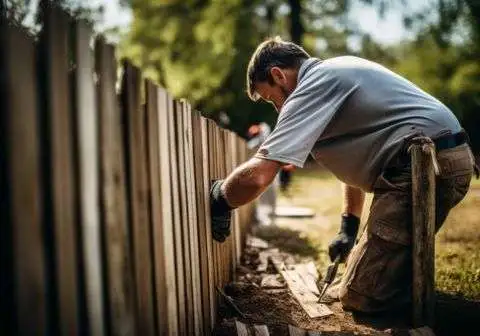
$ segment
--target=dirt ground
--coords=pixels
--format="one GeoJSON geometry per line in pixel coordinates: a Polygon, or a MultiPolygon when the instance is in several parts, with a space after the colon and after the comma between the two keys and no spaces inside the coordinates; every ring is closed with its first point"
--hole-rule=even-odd
{"type": "MultiPolygon", "coordinates": [[[[219,312],[219,323],[215,335],[234,335],[234,319],[251,324],[267,324],[271,335],[288,335],[287,327],[289,323],[302,329],[322,331],[322,335],[406,335],[410,313],[407,309],[382,316],[363,316],[343,311],[338,302],[330,306],[334,314],[330,316],[311,320],[287,289],[266,290],[259,287],[261,275],[255,272],[256,266],[248,256],[253,251],[248,251],[242,260],[244,265],[238,272],[236,281],[225,288],[226,293],[246,316],[242,317],[228,304],[223,304],[219,312]]],[[[436,247],[436,277],[437,297],[435,335],[476,335],[480,316],[480,183],[475,181],[465,200],[452,211],[444,226],[437,236],[436,247]]],[[[312,208],[316,213],[316,217],[309,219],[296,219],[278,218],[273,226],[254,228],[253,233],[288,254],[297,262],[314,261],[320,274],[324,274],[328,261],[326,249],[330,240],[338,230],[341,201],[341,192],[339,183],[324,171],[308,169],[301,171],[297,171],[289,195],[282,195],[279,200],[279,205],[291,205],[312,208]]],[[[369,195],[361,223],[366,223],[371,197],[369,195]]],[[[270,264],[267,273],[277,273],[270,264]]],[[[342,267],[336,277],[341,277],[342,267]]]]}

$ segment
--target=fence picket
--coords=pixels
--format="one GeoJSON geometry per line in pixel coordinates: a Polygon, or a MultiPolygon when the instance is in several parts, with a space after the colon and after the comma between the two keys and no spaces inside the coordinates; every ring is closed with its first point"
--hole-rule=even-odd
{"type": "MultiPolygon", "coordinates": [[[[172,117],[172,101],[167,92],[162,89],[158,89],[158,131],[160,170],[161,198],[162,204],[161,208],[162,220],[162,226],[154,226],[154,243],[156,254],[156,274],[157,278],[164,274],[165,282],[164,286],[159,286],[159,280],[157,280],[157,295],[161,294],[164,300],[158,299],[157,305],[158,307],[157,312],[160,329],[159,335],[177,335],[179,330],[179,313],[177,297],[177,277],[181,276],[176,271],[176,260],[175,255],[176,251],[174,231],[175,221],[172,196],[173,196],[172,177],[173,171],[171,165],[173,154],[171,149],[173,145],[170,141],[173,131],[170,120],[172,117]],[[161,259],[163,259],[164,268],[162,268],[161,259]]],[[[156,210],[154,206],[153,211],[156,210]]]]}
{"type": "MultiPolygon", "coordinates": [[[[101,182],[100,187],[101,222],[103,237],[104,250],[106,255],[104,272],[106,277],[105,287],[107,294],[106,304],[107,316],[109,316],[108,327],[112,335],[135,335],[135,301],[132,262],[128,228],[128,213],[126,193],[126,178],[124,148],[121,125],[122,121],[115,91],[116,77],[116,64],[113,47],[106,45],[102,40],[97,40],[95,48],[96,60],[98,115],[99,119],[100,165],[101,182]]],[[[88,254],[89,242],[85,241],[85,253],[88,254]]]]}
{"type": "Polygon", "coordinates": [[[44,184],[41,180],[40,169],[39,121],[37,111],[38,91],[36,78],[35,53],[34,42],[22,31],[2,23],[0,25],[0,35],[3,48],[0,49],[0,76],[2,84],[0,89],[0,217],[2,225],[0,225],[0,272],[1,310],[0,327],[6,334],[35,335],[49,335],[47,327],[47,306],[46,279],[47,273],[45,261],[42,220],[43,204],[41,194],[44,184]]]}
{"type": "Polygon", "coordinates": [[[148,196],[147,151],[145,133],[145,110],[141,105],[141,76],[138,70],[125,61],[124,66],[124,75],[122,89],[122,100],[124,111],[126,147],[127,151],[128,182],[128,197],[130,208],[130,216],[133,247],[133,253],[137,307],[136,313],[138,333],[142,335],[155,335],[155,317],[153,299],[153,286],[151,236],[151,229],[148,210],[148,196]]]}
{"type": "Polygon", "coordinates": [[[42,139],[43,155],[45,159],[43,163],[43,178],[45,182],[44,194],[45,210],[44,215],[45,219],[49,266],[51,277],[48,283],[51,295],[50,302],[51,307],[50,322],[55,330],[62,335],[79,335],[78,269],[77,248],[78,233],[77,220],[77,197],[74,166],[74,155],[76,155],[73,135],[74,125],[71,102],[72,98],[69,88],[69,16],[58,7],[51,5],[46,5],[43,10],[44,20],[44,25],[39,44],[39,64],[41,71],[40,82],[44,90],[41,101],[42,139]]]}

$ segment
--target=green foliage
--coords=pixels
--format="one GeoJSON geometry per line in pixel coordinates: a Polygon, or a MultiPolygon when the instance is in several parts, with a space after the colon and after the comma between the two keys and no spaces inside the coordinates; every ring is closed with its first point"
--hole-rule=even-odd
{"type": "Polygon", "coordinates": [[[480,137],[474,133],[475,124],[479,122],[480,86],[480,6],[473,0],[439,0],[426,3],[426,7],[414,12],[408,10],[411,0],[393,1],[387,0],[139,0],[130,1],[134,15],[134,20],[130,34],[121,44],[121,55],[130,58],[152,78],[168,89],[174,96],[187,98],[207,116],[220,122],[220,114],[227,114],[230,120],[229,124],[221,123],[242,135],[251,123],[261,121],[275,123],[276,115],[268,104],[254,104],[247,99],[245,92],[245,73],[248,61],[256,46],[267,36],[278,35],[288,39],[292,36],[301,40],[303,45],[312,55],[326,58],[344,54],[355,54],[383,64],[406,77],[447,104],[459,117],[471,135],[474,145],[480,150],[480,137]],[[402,11],[407,26],[417,37],[412,41],[406,41],[392,47],[386,47],[378,44],[369,35],[359,34],[355,23],[349,15],[352,5],[355,1],[376,7],[382,16],[390,10],[402,11]],[[351,36],[359,36],[360,50],[351,50],[348,41],[351,36]],[[302,26],[295,28],[292,23],[302,26]]]}

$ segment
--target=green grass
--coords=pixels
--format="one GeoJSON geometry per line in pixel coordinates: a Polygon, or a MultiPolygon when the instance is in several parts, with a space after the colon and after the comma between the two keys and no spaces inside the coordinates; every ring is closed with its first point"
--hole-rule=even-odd
{"type": "MultiPolygon", "coordinates": [[[[472,299],[480,299],[480,180],[473,180],[471,189],[464,200],[455,208],[451,212],[437,236],[436,243],[436,285],[438,290],[472,299]]],[[[342,201],[340,184],[331,174],[320,170],[305,169],[295,171],[290,198],[284,196],[280,197],[279,204],[290,204],[314,209],[317,215],[314,219],[297,220],[281,219],[277,220],[278,225],[292,232],[297,232],[295,235],[304,239],[308,246],[303,247],[299,244],[290,244],[289,249],[292,253],[297,249],[299,254],[312,256],[316,261],[319,269],[323,269],[328,262],[328,257],[326,252],[328,244],[338,230],[340,221],[340,214],[342,201]]],[[[368,210],[372,195],[368,195],[362,218],[362,225],[366,222],[368,215],[368,210]]]]}

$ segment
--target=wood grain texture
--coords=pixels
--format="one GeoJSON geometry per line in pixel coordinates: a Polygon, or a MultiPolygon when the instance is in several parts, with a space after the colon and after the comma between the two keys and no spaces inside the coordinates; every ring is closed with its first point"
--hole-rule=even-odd
{"type": "Polygon", "coordinates": [[[290,325],[288,326],[289,336],[306,336],[307,334],[308,333],[304,330],[294,326],[290,325]]]}
{"type": "Polygon", "coordinates": [[[214,283],[214,279],[213,248],[213,244],[210,214],[210,202],[209,193],[211,177],[211,171],[209,149],[210,147],[209,124],[206,118],[200,118],[201,133],[201,159],[203,171],[202,179],[203,191],[202,189],[203,203],[203,207],[205,223],[204,228],[205,231],[203,236],[204,238],[203,245],[201,242],[202,249],[206,254],[207,259],[202,261],[208,276],[204,276],[201,280],[205,283],[201,286],[208,292],[206,293],[209,309],[205,311],[209,315],[210,321],[210,326],[212,329],[216,318],[216,305],[214,283]]]}
{"type": "Polygon", "coordinates": [[[435,303],[434,282],[434,273],[435,215],[435,176],[431,158],[424,144],[413,144],[411,148],[412,162],[412,188],[413,242],[413,320],[414,326],[433,325],[434,321],[434,307],[435,303]]]}
{"type": "Polygon", "coordinates": [[[249,336],[250,334],[248,330],[248,326],[245,324],[237,320],[235,320],[235,324],[237,335],[238,336],[249,336]]]}
{"type": "Polygon", "coordinates": [[[2,261],[0,268],[2,275],[0,281],[1,285],[1,295],[2,329],[8,334],[31,335],[49,335],[47,327],[47,313],[46,270],[43,240],[43,210],[41,172],[41,157],[39,151],[39,123],[37,107],[38,93],[34,42],[21,30],[8,26],[0,25],[0,38],[3,46],[0,50],[0,75],[2,82],[0,89],[0,191],[1,201],[0,250],[2,261]]]}
{"type": "Polygon", "coordinates": [[[179,314],[177,296],[177,277],[175,252],[176,252],[174,229],[175,221],[172,196],[173,194],[172,177],[173,173],[171,164],[172,160],[171,144],[170,139],[174,134],[174,130],[170,127],[173,116],[173,101],[166,91],[162,89],[158,89],[158,124],[160,172],[161,196],[162,205],[160,209],[153,207],[152,211],[160,211],[162,216],[162,227],[154,226],[154,233],[155,241],[154,246],[156,255],[156,259],[157,292],[164,297],[165,301],[161,300],[157,300],[157,312],[160,329],[159,335],[177,335],[180,329],[178,320],[179,314]],[[163,258],[163,268],[159,258],[163,258]],[[160,285],[163,278],[166,282],[162,285],[160,285]],[[165,292],[161,292],[164,285],[165,292]],[[163,244],[159,243],[163,239],[163,244]]]}
{"type": "Polygon", "coordinates": [[[192,277],[193,302],[194,334],[199,336],[204,334],[203,329],[203,318],[201,314],[195,313],[202,311],[202,304],[201,279],[199,251],[199,231],[198,227],[199,223],[198,217],[197,204],[196,183],[194,171],[194,152],[193,135],[194,129],[197,125],[193,125],[193,118],[191,106],[185,101],[183,101],[184,109],[184,123],[183,123],[185,139],[185,147],[186,153],[185,157],[186,169],[187,193],[187,204],[189,209],[188,214],[188,221],[190,229],[190,254],[192,277]]]}
{"type": "MultiPolygon", "coordinates": [[[[134,335],[136,331],[135,320],[135,297],[131,252],[128,230],[125,159],[121,122],[121,116],[115,92],[116,78],[116,61],[114,57],[114,47],[105,44],[102,40],[97,40],[95,49],[96,55],[96,72],[98,77],[97,88],[97,97],[99,125],[100,171],[101,180],[100,189],[101,222],[103,237],[104,250],[107,256],[104,270],[106,281],[108,322],[110,332],[114,335],[134,335]]],[[[84,249],[89,269],[89,295],[93,295],[97,291],[96,279],[95,250],[91,248],[90,236],[95,234],[95,227],[88,223],[89,227],[85,232],[84,249]],[[92,233],[88,234],[91,229],[92,233]]]]}
{"type": "Polygon", "coordinates": [[[40,40],[40,62],[42,70],[40,82],[44,90],[42,96],[41,118],[44,122],[42,135],[43,143],[43,154],[46,159],[43,166],[44,198],[46,206],[45,211],[45,218],[47,226],[47,245],[51,260],[50,269],[55,275],[49,283],[52,295],[51,300],[50,322],[58,331],[62,335],[79,335],[78,270],[77,242],[78,238],[77,217],[77,197],[74,166],[75,149],[73,136],[74,124],[71,102],[71,93],[69,87],[69,16],[58,7],[51,5],[44,5],[44,24],[40,40]]]}
{"type": "Polygon", "coordinates": [[[133,246],[134,274],[136,293],[136,313],[138,333],[142,335],[155,335],[155,319],[153,299],[153,274],[151,239],[151,227],[149,218],[147,160],[147,154],[145,124],[145,110],[141,105],[141,94],[142,80],[138,69],[125,62],[122,89],[122,106],[124,113],[125,138],[127,139],[128,195],[130,210],[130,221],[133,246]]]}
{"type": "Polygon", "coordinates": [[[178,147],[176,124],[178,120],[176,110],[176,102],[172,101],[168,112],[170,116],[168,120],[169,124],[169,139],[168,143],[170,147],[170,168],[171,172],[170,181],[172,187],[171,192],[174,225],[173,226],[174,232],[175,262],[177,286],[177,296],[178,318],[179,327],[178,334],[182,335],[186,334],[187,315],[186,308],[186,301],[185,270],[184,265],[185,261],[183,245],[182,232],[181,204],[178,165],[179,145],[178,147]]]}

